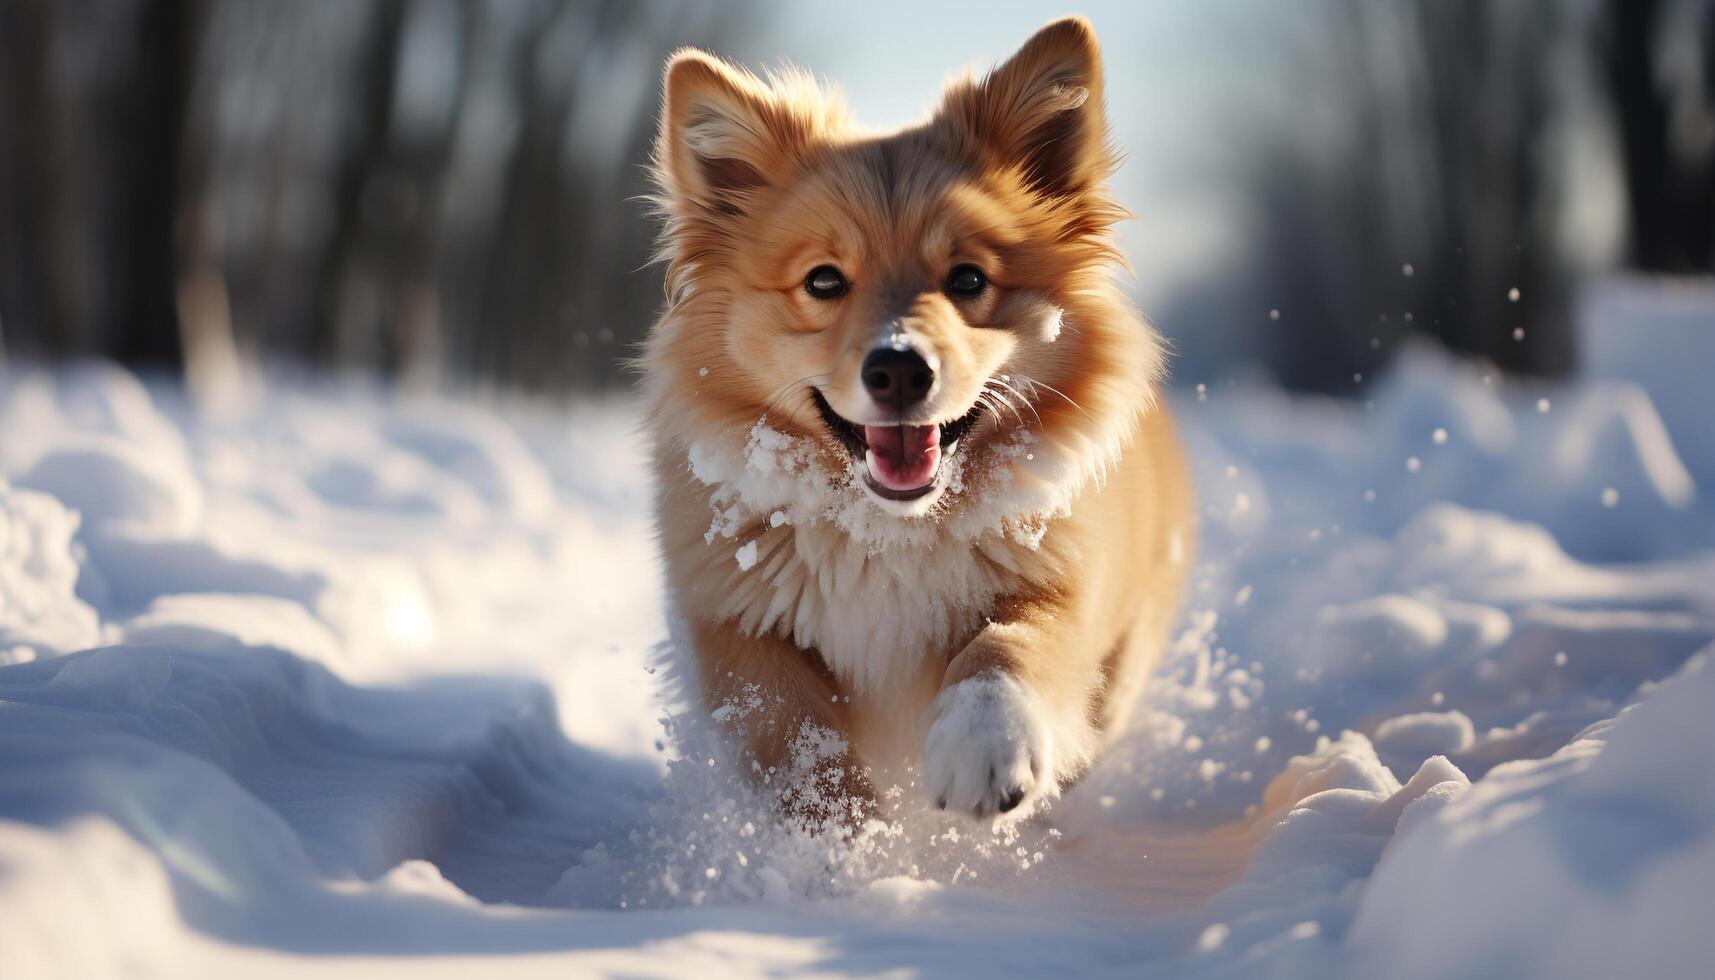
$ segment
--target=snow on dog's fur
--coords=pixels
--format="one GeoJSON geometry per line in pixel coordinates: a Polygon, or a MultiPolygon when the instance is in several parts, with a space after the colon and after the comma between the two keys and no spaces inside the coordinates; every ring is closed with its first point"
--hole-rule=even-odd
{"type": "Polygon", "coordinates": [[[953,81],[930,120],[894,134],[869,134],[850,122],[838,98],[796,71],[760,78],[697,50],[670,60],[655,168],[669,301],[642,358],[659,485],[658,518],[672,596],[706,704],[766,704],[745,735],[760,768],[781,766],[806,725],[838,732],[873,783],[908,782],[915,767],[928,800],[976,816],[1028,811],[1081,774],[1123,722],[1157,654],[1181,587],[1192,535],[1188,485],[1171,423],[1153,395],[1164,366],[1159,339],[1115,287],[1112,226],[1125,215],[1105,188],[1114,160],[1103,115],[1099,50],[1088,23],[1071,18],[1048,25],[994,73],[953,81]]]}

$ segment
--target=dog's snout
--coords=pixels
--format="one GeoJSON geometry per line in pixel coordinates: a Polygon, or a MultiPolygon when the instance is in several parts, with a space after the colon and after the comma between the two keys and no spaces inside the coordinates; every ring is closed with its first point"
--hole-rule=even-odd
{"type": "Polygon", "coordinates": [[[866,357],[862,367],[862,379],[865,388],[879,405],[902,412],[924,401],[933,385],[935,377],[933,366],[915,349],[888,346],[876,349],[866,357]]]}

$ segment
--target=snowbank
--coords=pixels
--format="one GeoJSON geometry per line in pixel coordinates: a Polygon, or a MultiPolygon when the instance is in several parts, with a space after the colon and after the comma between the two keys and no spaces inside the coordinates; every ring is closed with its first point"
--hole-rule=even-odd
{"type": "Polygon", "coordinates": [[[1715,864],[1715,763],[1707,754],[1715,701],[1715,672],[1700,654],[1641,703],[1586,731],[1547,758],[1512,761],[1495,768],[1473,788],[1431,814],[1408,811],[1402,821],[1418,824],[1384,855],[1362,898],[1351,932],[1355,976],[1423,977],[1500,975],[1689,977],[1705,974],[1715,961],[1715,938],[1707,923],[1715,864]]]}
{"type": "Polygon", "coordinates": [[[0,664],[32,660],[39,655],[69,652],[96,644],[101,636],[96,611],[76,596],[79,558],[73,540],[79,525],[79,516],[48,495],[16,489],[0,480],[0,664]]]}
{"type": "Polygon", "coordinates": [[[928,810],[905,788],[857,832],[784,824],[709,736],[723,722],[682,704],[663,709],[652,649],[668,640],[631,405],[400,399],[369,387],[282,379],[220,415],[105,366],[0,375],[0,976],[275,975],[312,961],[350,973],[491,972],[525,975],[911,971],[1202,976],[1705,976],[1715,964],[1705,917],[1715,898],[1715,669],[1715,526],[1706,430],[1677,390],[1658,404],[1648,361],[1603,354],[1594,381],[1542,390],[1414,351],[1366,406],[1292,400],[1262,388],[1218,385],[1178,405],[1199,467],[1205,535],[1183,628],[1132,732],[1044,818],[994,833],[928,810]]]}

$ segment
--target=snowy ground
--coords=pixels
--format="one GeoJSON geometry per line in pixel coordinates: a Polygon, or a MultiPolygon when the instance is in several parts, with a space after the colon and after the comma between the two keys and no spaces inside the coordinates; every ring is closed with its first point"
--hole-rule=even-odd
{"type": "Polygon", "coordinates": [[[312,963],[355,973],[710,974],[930,972],[1203,976],[1708,976],[1715,964],[1715,538],[1715,429],[1709,425],[1715,322],[1706,294],[1611,289],[1593,300],[1589,378],[1541,390],[1418,351],[1356,405],[1288,399],[1261,387],[1220,384],[1179,399],[1206,510],[1202,556],[1183,630],[1134,730],[1053,812],[1001,839],[923,812],[845,841],[780,828],[699,747],[700,718],[678,709],[668,739],[651,651],[667,634],[629,405],[397,398],[366,387],[273,378],[249,400],[213,410],[104,366],[0,374],[0,901],[0,976],[271,975],[312,963]]]}

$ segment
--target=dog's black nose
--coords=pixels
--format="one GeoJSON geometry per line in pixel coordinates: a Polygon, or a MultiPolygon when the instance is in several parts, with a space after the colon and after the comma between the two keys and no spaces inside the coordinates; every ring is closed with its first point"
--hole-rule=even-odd
{"type": "Polygon", "coordinates": [[[925,399],[934,382],[934,371],[926,359],[914,349],[898,349],[890,346],[876,349],[867,356],[862,367],[862,377],[865,388],[878,404],[902,412],[916,405],[925,399]]]}

